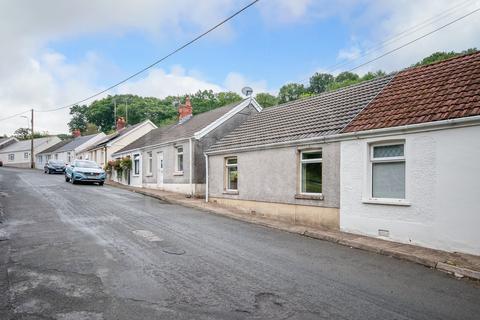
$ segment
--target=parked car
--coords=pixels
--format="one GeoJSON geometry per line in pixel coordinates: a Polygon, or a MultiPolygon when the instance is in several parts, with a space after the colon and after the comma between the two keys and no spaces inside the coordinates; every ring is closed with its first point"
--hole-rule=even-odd
{"type": "Polygon", "coordinates": [[[86,160],[75,160],[65,169],[65,181],[74,184],[78,182],[88,182],[97,183],[101,186],[103,185],[106,177],[105,171],[96,163],[92,161],[86,160]]]}
{"type": "Polygon", "coordinates": [[[52,174],[53,173],[64,173],[65,171],[66,165],[63,161],[55,160],[48,160],[46,164],[44,166],[44,173],[52,174]]]}
{"type": "Polygon", "coordinates": [[[0,161],[0,167],[3,166],[3,163],[4,162],[0,161]]]}

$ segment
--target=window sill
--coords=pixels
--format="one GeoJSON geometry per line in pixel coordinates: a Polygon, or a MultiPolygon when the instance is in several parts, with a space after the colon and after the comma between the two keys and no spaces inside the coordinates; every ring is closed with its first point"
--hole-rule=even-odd
{"type": "Polygon", "coordinates": [[[369,199],[362,199],[362,203],[371,204],[385,205],[404,206],[411,206],[411,203],[407,201],[404,199],[383,199],[371,198],[369,199]]]}
{"type": "Polygon", "coordinates": [[[179,172],[175,172],[174,171],[173,176],[183,176],[184,172],[183,174],[183,171],[177,171],[179,172]]]}
{"type": "Polygon", "coordinates": [[[231,195],[237,195],[239,194],[238,190],[226,190],[222,193],[224,194],[231,195]]]}
{"type": "Polygon", "coordinates": [[[139,174],[132,174],[132,177],[138,177],[141,175],[139,174]]]}
{"type": "Polygon", "coordinates": [[[148,177],[152,177],[153,175],[153,173],[149,173],[144,176],[148,177]]]}
{"type": "Polygon", "coordinates": [[[324,198],[323,194],[295,194],[295,199],[310,200],[324,200],[324,198]]]}

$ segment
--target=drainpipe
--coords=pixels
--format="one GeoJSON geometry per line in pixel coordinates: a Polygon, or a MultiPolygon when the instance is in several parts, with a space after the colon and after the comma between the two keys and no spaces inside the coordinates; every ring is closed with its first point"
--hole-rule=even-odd
{"type": "Polygon", "coordinates": [[[192,138],[190,138],[189,141],[189,151],[190,175],[189,180],[191,192],[192,197],[194,195],[193,180],[193,147],[192,138]]]}
{"type": "Polygon", "coordinates": [[[206,171],[206,183],[205,198],[205,202],[208,202],[209,194],[209,159],[207,154],[205,152],[204,157],[205,155],[206,171]]]}

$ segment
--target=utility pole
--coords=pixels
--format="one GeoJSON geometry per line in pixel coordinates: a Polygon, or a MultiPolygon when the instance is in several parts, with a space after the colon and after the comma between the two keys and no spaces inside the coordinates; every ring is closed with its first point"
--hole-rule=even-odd
{"type": "Polygon", "coordinates": [[[31,112],[31,157],[30,155],[31,163],[31,168],[34,169],[35,167],[34,148],[34,110],[32,107],[31,112]]]}
{"type": "Polygon", "coordinates": [[[114,128],[116,128],[117,116],[116,100],[115,96],[113,97],[114,109],[114,128]]]}
{"type": "Polygon", "coordinates": [[[126,98],[125,99],[126,112],[125,125],[128,126],[128,97],[126,98]]]}

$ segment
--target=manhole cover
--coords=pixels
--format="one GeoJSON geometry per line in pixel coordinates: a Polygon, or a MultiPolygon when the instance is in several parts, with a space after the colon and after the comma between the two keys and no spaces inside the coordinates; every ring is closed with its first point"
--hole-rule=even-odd
{"type": "Polygon", "coordinates": [[[185,250],[180,249],[172,247],[166,247],[168,248],[164,248],[163,251],[164,252],[168,254],[178,255],[182,255],[185,254],[185,250]]]}

